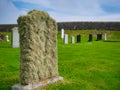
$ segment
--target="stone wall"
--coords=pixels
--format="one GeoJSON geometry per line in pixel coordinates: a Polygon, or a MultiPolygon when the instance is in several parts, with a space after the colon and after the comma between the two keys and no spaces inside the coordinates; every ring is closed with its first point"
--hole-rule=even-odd
{"type": "Polygon", "coordinates": [[[66,30],[120,30],[120,22],[58,22],[58,30],[61,30],[63,28],[66,30]]]}
{"type": "MultiPolygon", "coordinates": [[[[63,28],[66,30],[87,30],[85,29],[90,30],[113,30],[111,31],[116,30],[120,30],[120,22],[59,22],[57,23],[58,27],[58,30],[61,30],[63,28]]],[[[11,27],[12,28],[16,26],[18,25],[16,24],[11,24],[7,25],[3,24],[5,25],[0,25],[0,31],[11,31],[11,27]]]]}
{"type": "Polygon", "coordinates": [[[58,72],[57,59],[57,44],[56,46],[57,40],[57,25],[54,19],[51,18],[48,14],[48,13],[42,11],[32,10],[34,11],[30,11],[27,15],[21,16],[18,19],[18,26],[20,37],[20,83],[23,85],[27,85],[30,83],[39,82],[39,81],[54,77],[58,76],[58,72]]]}

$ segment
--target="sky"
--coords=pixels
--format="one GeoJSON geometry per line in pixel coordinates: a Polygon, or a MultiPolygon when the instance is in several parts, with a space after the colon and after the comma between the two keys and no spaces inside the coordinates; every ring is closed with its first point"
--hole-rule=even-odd
{"type": "Polygon", "coordinates": [[[35,9],[48,12],[52,18],[53,18],[58,22],[63,22],[80,21],[78,22],[85,21],[105,21],[120,22],[120,0],[0,0],[0,24],[17,24],[17,18],[21,15],[27,14],[28,11],[35,9]]]}

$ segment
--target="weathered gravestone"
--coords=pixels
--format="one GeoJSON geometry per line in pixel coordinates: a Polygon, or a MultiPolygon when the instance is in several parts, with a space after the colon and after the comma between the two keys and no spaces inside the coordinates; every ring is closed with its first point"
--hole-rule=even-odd
{"type": "Polygon", "coordinates": [[[19,46],[19,38],[18,27],[14,27],[12,30],[12,41],[11,45],[12,43],[12,48],[18,48],[19,46]]]}
{"type": "Polygon", "coordinates": [[[77,35],[77,43],[80,43],[81,41],[81,35],[77,35]]]}
{"type": "Polygon", "coordinates": [[[68,34],[65,34],[64,37],[64,44],[68,44],[68,34]]]}
{"type": "Polygon", "coordinates": [[[91,42],[92,40],[92,34],[89,34],[89,40],[87,41],[91,42]]]}
{"type": "Polygon", "coordinates": [[[57,44],[57,25],[54,19],[51,18],[48,13],[41,11],[34,10],[29,12],[27,13],[29,14],[22,16],[21,15],[18,19],[18,26],[20,38],[20,84],[15,85],[11,88],[13,88],[13,90],[29,90],[34,89],[41,86],[45,86],[47,84],[53,83],[60,80],[63,80],[63,78],[58,76],[58,64],[57,47],[56,42],[57,44]]]}

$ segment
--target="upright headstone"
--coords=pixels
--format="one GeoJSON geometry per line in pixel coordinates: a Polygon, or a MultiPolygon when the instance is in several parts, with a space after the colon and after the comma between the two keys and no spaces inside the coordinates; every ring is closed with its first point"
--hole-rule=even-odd
{"type": "Polygon", "coordinates": [[[102,34],[100,34],[100,40],[102,40],[102,34]]]}
{"type": "Polygon", "coordinates": [[[97,34],[97,38],[96,41],[100,40],[99,39],[99,34],[97,34]]]}
{"type": "Polygon", "coordinates": [[[73,35],[71,39],[72,40],[72,44],[76,43],[75,42],[75,37],[73,35]]]}
{"type": "Polygon", "coordinates": [[[0,34],[0,41],[4,41],[4,35],[2,34],[0,34]]]}
{"type": "Polygon", "coordinates": [[[107,36],[105,32],[104,36],[104,40],[107,40],[107,36]]]}
{"type": "Polygon", "coordinates": [[[9,42],[9,37],[10,36],[6,35],[6,42],[9,42]]]}
{"type": "Polygon", "coordinates": [[[20,38],[20,84],[15,85],[11,88],[13,88],[13,90],[32,90],[41,86],[45,86],[47,84],[53,83],[60,80],[63,80],[63,78],[58,76],[58,67],[57,44],[57,25],[54,19],[51,18],[48,13],[47,13],[43,11],[33,10],[29,12],[27,13],[29,14],[22,16],[21,15],[18,19],[18,26],[20,38]]]}
{"type": "Polygon", "coordinates": [[[18,27],[14,27],[12,30],[12,43],[11,43],[13,48],[18,48],[19,46],[19,38],[18,27]]]}
{"type": "Polygon", "coordinates": [[[102,34],[97,34],[97,40],[96,41],[102,40],[102,34]]]}
{"type": "Polygon", "coordinates": [[[89,34],[89,40],[87,41],[91,42],[92,40],[92,34],[89,34]]]}
{"type": "Polygon", "coordinates": [[[81,41],[81,35],[77,35],[77,43],[80,43],[81,41]]]}
{"type": "Polygon", "coordinates": [[[68,44],[68,34],[65,34],[64,39],[64,44],[68,44]]]}
{"type": "Polygon", "coordinates": [[[62,27],[61,32],[61,37],[63,40],[64,36],[64,29],[62,27]]]}

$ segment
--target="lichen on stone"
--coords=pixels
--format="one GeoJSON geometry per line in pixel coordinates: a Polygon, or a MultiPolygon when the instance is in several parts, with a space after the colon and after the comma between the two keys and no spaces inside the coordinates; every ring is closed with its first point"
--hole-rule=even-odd
{"type": "Polygon", "coordinates": [[[58,67],[57,62],[58,64],[57,58],[58,60],[57,53],[57,44],[56,46],[57,40],[57,25],[54,19],[51,18],[48,13],[47,13],[43,11],[33,10],[27,13],[29,14],[26,15],[20,16],[17,21],[18,21],[18,26],[20,37],[20,82],[22,85],[26,85],[30,83],[36,82],[47,79],[48,78],[58,76],[58,67]]]}

